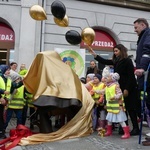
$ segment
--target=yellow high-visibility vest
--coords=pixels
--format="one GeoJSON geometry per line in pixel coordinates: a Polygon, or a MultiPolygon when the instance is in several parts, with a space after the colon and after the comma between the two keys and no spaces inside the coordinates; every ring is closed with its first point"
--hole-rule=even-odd
{"type": "Polygon", "coordinates": [[[34,107],[33,102],[32,98],[33,100],[33,94],[29,93],[25,93],[25,98],[27,102],[29,108],[30,107],[34,107]]]}
{"type": "Polygon", "coordinates": [[[118,85],[114,84],[112,86],[106,87],[105,91],[106,101],[107,101],[106,106],[108,112],[115,113],[116,114],[120,112],[120,108],[123,108],[124,112],[125,110],[124,105],[125,107],[123,100],[124,102],[123,97],[123,96],[119,99],[121,100],[110,100],[110,98],[115,96],[116,93],[115,92],[116,86],[118,85]]]}
{"type": "MultiPolygon", "coordinates": [[[[97,91],[95,90],[100,90],[104,89],[105,85],[104,83],[101,83],[97,86],[93,86],[92,90],[97,91]]],[[[92,95],[92,97],[95,101],[99,100],[99,99],[101,95],[101,94],[94,93],[94,95],[92,95]]]]}
{"type": "Polygon", "coordinates": [[[22,86],[16,89],[17,90],[15,94],[13,95],[12,100],[10,100],[8,104],[8,108],[17,109],[23,109],[25,103],[23,102],[25,102],[24,99],[24,85],[22,85],[22,86]]]}
{"type": "MultiPolygon", "coordinates": [[[[144,98],[144,91],[141,91],[140,94],[140,99],[143,100],[144,98]]],[[[147,97],[147,92],[145,92],[145,97],[147,97]]]]}
{"type": "MultiPolygon", "coordinates": [[[[8,77],[6,85],[2,77],[0,75],[0,89],[7,91],[11,92],[10,91],[11,87],[11,81],[8,77]]],[[[6,94],[2,94],[3,99],[5,96],[9,101],[10,97],[10,94],[4,95],[6,94]]]]}

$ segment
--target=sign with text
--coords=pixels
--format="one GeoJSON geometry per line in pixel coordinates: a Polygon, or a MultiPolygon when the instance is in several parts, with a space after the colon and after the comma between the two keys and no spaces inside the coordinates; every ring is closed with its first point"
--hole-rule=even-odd
{"type": "Polygon", "coordinates": [[[0,41],[3,42],[14,42],[15,40],[14,32],[10,27],[3,23],[0,23],[0,41]]]}
{"type": "MultiPolygon", "coordinates": [[[[113,48],[116,44],[115,40],[113,39],[111,35],[104,31],[96,29],[94,29],[95,33],[95,38],[91,46],[92,49],[97,49],[101,50],[103,49],[112,50],[113,48]]],[[[81,48],[87,48],[87,46],[85,42],[84,44],[83,40],[80,45],[81,48]]]]}

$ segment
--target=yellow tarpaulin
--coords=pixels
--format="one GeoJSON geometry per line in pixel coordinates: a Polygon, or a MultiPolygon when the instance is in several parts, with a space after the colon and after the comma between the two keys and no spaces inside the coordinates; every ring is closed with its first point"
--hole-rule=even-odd
{"type": "Polygon", "coordinates": [[[41,134],[41,133],[30,136],[26,138],[22,138],[21,142],[20,140],[20,145],[37,144],[44,142],[47,142],[59,140],[79,137],[86,136],[92,133],[92,125],[91,112],[94,104],[94,100],[91,97],[91,96],[84,86],[80,81],[78,77],[75,73],[69,66],[62,62],[62,61],[58,53],[54,51],[44,51],[46,52],[42,52],[38,53],[30,67],[28,72],[24,79],[24,84],[28,91],[34,94],[34,99],[35,101],[42,95],[52,96],[60,98],[72,99],[76,99],[80,101],[82,104],[82,106],[78,113],[66,124],[61,128],[58,131],[46,134],[41,134]]]}

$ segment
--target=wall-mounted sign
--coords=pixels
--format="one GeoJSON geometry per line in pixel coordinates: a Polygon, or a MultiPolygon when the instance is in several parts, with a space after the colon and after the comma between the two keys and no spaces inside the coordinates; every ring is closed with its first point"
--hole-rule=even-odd
{"type": "Polygon", "coordinates": [[[10,27],[3,23],[0,23],[0,42],[14,42],[15,40],[14,32],[10,27]]]}
{"type": "MultiPolygon", "coordinates": [[[[94,29],[95,33],[95,38],[91,46],[93,49],[103,50],[107,49],[105,50],[112,50],[113,48],[116,44],[115,40],[113,39],[111,35],[104,31],[100,30],[94,29]]],[[[87,48],[87,45],[83,42],[81,42],[80,47],[83,48],[87,48]]]]}
{"type": "Polygon", "coordinates": [[[59,54],[63,62],[70,66],[79,77],[84,77],[85,69],[85,49],[68,50],[61,48],[55,48],[55,52],[56,50],[59,54]]]}

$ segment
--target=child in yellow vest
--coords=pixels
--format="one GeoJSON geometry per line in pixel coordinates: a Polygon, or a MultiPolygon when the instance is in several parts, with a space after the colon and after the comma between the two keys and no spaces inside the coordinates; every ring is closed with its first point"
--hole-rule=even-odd
{"type": "MultiPolygon", "coordinates": [[[[8,106],[6,116],[6,121],[4,127],[6,129],[10,120],[14,111],[15,115],[16,114],[17,121],[17,125],[22,124],[22,112],[24,105],[24,85],[23,85],[18,88],[14,89],[14,90],[11,96],[13,96],[10,98],[12,99],[8,101],[8,106]]],[[[16,77],[11,79],[13,79],[12,82],[18,83],[22,80],[20,76],[14,76],[16,77]]]]}
{"type": "Polygon", "coordinates": [[[106,76],[108,77],[105,77],[106,83],[105,93],[107,104],[106,102],[107,114],[106,119],[108,122],[107,128],[107,132],[106,132],[105,136],[110,136],[112,133],[112,123],[114,123],[119,122],[122,127],[124,131],[124,135],[120,138],[125,139],[126,139],[130,137],[129,126],[127,126],[125,122],[127,119],[125,112],[123,96],[122,92],[119,85],[118,81],[120,77],[118,73],[109,73],[111,74],[106,76]]]}
{"type": "Polygon", "coordinates": [[[85,86],[89,92],[90,92],[93,87],[93,81],[95,74],[91,73],[89,74],[87,74],[86,78],[86,82],[85,86]]]}
{"type": "Polygon", "coordinates": [[[93,129],[95,130],[97,127],[97,130],[101,128],[105,128],[106,122],[106,110],[104,108],[104,99],[103,94],[98,93],[103,89],[105,88],[105,84],[102,82],[101,81],[101,77],[102,79],[101,75],[97,74],[94,77],[92,84],[93,84],[92,91],[91,89],[90,93],[92,97],[95,101],[95,106],[94,106],[92,115],[93,121],[93,129]]]}
{"type": "Polygon", "coordinates": [[[28,70],[26,69],[26,65],[25,64],[21,64],[19,74],[20,75],[23,77],[25,76],[28,70]]]}

